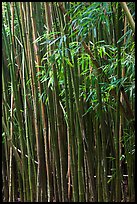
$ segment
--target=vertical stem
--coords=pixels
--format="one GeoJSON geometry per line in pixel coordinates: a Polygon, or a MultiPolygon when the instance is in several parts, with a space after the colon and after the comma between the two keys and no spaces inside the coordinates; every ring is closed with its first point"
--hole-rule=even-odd
{"type": "MultiPolygon", "coordinates": [[[[115,129],[116,141],[116,201],[119,202],[121,198],[121,189],[120,172],[120,113],[119,115],[120,109],[120,83],[118,83],[117,88],[117,98],[116,115],[116,125],[115,129]]],[[[117,67],[117,78],[120,79],[121,77],[121,46],[120,42],[119,44],[117,43],[118,52],[117,67]]],[[[120,39],[121,35],[121,19],[120,21],[121,15],[121,9],[120,4],[118,4],[118,8],[117,23],[117,40],[120,39]]]]}
{"type": "MultiPolygon", "coordinates": [[[[12,202],[12,155],[13,157],[12,152],[12,146],[10,146],[10,154],[9,169],[9,202],[12,202]]],[[[11,112],[10,116],[11,120],[10,125],[10,139],[12,142],[13,132],[13,121],[12,123],[13,115],[13,98],[14,100],[13,93],[13,89],[12,87],[11,94],[12,92],[11,97],[11,112]]]]}

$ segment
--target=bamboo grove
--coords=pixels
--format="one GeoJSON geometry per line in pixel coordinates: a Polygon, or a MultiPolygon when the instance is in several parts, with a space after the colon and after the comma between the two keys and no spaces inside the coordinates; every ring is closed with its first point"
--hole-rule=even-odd
{"type": "Polygon", "coordinates": [[[135,120],[134,116],[135,108],[135,43],[134,39],[135,27],[135,2],[39,2],[2,2],[2,9],[2,191],[3,201],[13,202],[17,201],[44,202],[93,202],[134,201],[135,197],[135,120]]]}

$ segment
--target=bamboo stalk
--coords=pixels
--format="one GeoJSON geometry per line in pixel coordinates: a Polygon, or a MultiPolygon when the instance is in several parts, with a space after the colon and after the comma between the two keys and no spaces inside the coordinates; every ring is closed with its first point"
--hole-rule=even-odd
{"type": "Polygon", "coordinates": [[[133,30],[134,33],[135,31],[135,23],[130,12],[126,3],[127,2],[120,2],[121,6],[125,12],[125,13],[130,24],[133,30]]]}
{"type": "MultiPolygon", "coordinates": [[[[121,198],[120,183],[121,183],[120,178],[120,131],[119,133],[120,127],[120,117],[119,113],[120,109],[120,85],[118,85],[117,88],[117,99],[116,116],[116,124],[115,129],[116,127],[115,131],[116,139],[116,200],[118,203],[121,199],[120,196],[121,198]]],[[[121,45],[119,44],[117,44],[118,50],[118,60],[117,71],[117,75],[118,79],[121,78],[121,45]]],[[[118,9],[117,24],[117,38],[119,39],[121,37],[121,33],[120,26],[122,22],[120,21],[121,11],[120,5],[118,5],[118,9]]]]}

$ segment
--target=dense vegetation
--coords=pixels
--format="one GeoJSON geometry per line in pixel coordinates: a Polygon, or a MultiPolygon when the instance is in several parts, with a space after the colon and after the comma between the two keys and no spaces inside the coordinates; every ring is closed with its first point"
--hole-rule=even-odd
{"type": "Polygon", "coordinates": [[[55,202],[60,201],[81,202],[104,201],[108,202],[115,201],[134,201],[135,197],[135,121],[134,117],[135,101],[135,44],[134,40],[135,26],[135,2],[63,2],[2,2],[2,9],[2,180],[3,186],[2,191],[3,201],[39,201],[55,202]]]}

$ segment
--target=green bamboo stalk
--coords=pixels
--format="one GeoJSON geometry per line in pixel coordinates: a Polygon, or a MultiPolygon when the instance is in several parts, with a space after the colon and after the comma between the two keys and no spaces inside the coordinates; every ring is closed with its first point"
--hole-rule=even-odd
{"type": "Polygon", "coordinates": [[[102,143],[102,154],[103,170],[103,179],[102,177],[104,189],[103,192],[103,197],[105,202],[108,202],[108,196],[107,181],[107,173],[106,158],[106,149],[105,151],[106,145],[106,134],[105,129],[104,118],[102,103],[101,91],[100,84],[99,84],[101,80],[100,81],[100,76],[98,76],[97,85],[97,91],[99,106],[98,104],[99,118],[101,126],[102,143]]]}
{"type": "MultiPolygon", "coordinates": [[[[121,184],[120,177],[120,131],[119,133],[120,129],[120,117],[119,113],[120,109],[120,84],[118,84],[117,89],[117,99],[116,116],[116,123],[115,127],[116,143],[116,200],[118,203],[121,199],[120,182],[121,184]]],[[[117,42],[118,53],[117,76],[119,80],[121,77],[121,44],[118,44],[117,42]]],[[[121,32],[120,27],[121,29],[121,23],[120,19],[121,15],[121,9],[119,4],[118,5],[117,25],[117,28],[116,26],[117,32],[117,38],[118,40],[121,36],[121,32]]]]}
{"type": "Polygon", "coordinates": [[[66,95],[66,100],[68,100],[69,104],[68,102],[66,109],[67,107],[67,114],[68,118],[69,130],[70,131],[68,137],[69,135],[69,141],[68,141],[70,144],[71,158],[71,173],[72,177],[73,193],[73,198],[74,202],[77,202],[78,200],[78,184],[77,169],[77,163],[75,162],[77,157],[76,156],[76,151],[75,153],[76,146],[74,136],[75,136],[73,131],[74,129],[74,125],[73,121],[74,115],[74,109],[72,101],[73,101],[73,94],[72,90],[73,90],[72,86],[71,77],[69,66],[64,63],[64,68],[65,66],[67,70],[64,70],[66,75],[67,75],[66,78],[68,82],[68,91],[69,96],[66,95]]]}
{"type": "Polygon", "coordinates": [[[101,188],[102,190],[101,186],[102,188],[101,180],[102,182],[101,175],[101,143],[100,138],[99,123],[99,119],[97,119],[96,126],[96,130],[97,144],[97,174],[96,172],[97,178],[97,183],[98,189],[97,187],[98,193],[98,202],[101,202],[103,200],[102,197],[102,192],[101,188]]]}
{"type": "MultiPolygon", "coordinates": [[[[13,201],[12,200],[12,147],[10,147],[10,154],[9,169],[9,202],[13,201]]],[[[13,124],[12,120],[13,116],[13,93],[11,95],[11,111],[10,118],[11,116],[10,129],[10,140],[12,140],[13,134],[13,124]]],[[[11,92],[13,92],[13,91],[12,89],[11,92]]]]}
{"type": "Polygon", "coordinates": [[[1,159],[3,159],[2,164],[2,174],[3,188],[3,195],[4,199],[3,200],[4,202],[8,202],[8,196],[9,198],[8,193],[8,192],[7,185],[8,187],[8,182],[6,178],[6,171],[5,173],[6,166],[4,162],[3,163],[4,159],[4,155],[5,157],[4,152],[5,154],[4,149],[3,147],[3,151],[2,154],[3,158],[1,159]]]}
{"type": "Polygon", "coordinates": [[[78,142],[77,140],[78,146],[78,179],[79,195],[79,202],[84,202],[85,200],[85,192],[83,178],[83,158],[84,160],[83,155],[83,147],[82,143],[83,145],[81,134],[79,127],[78,120],[76,125],[77,129],[76,132],[78,136],[78,142]],[[79,136],[80,134],[80,138],[79,136]]]}

